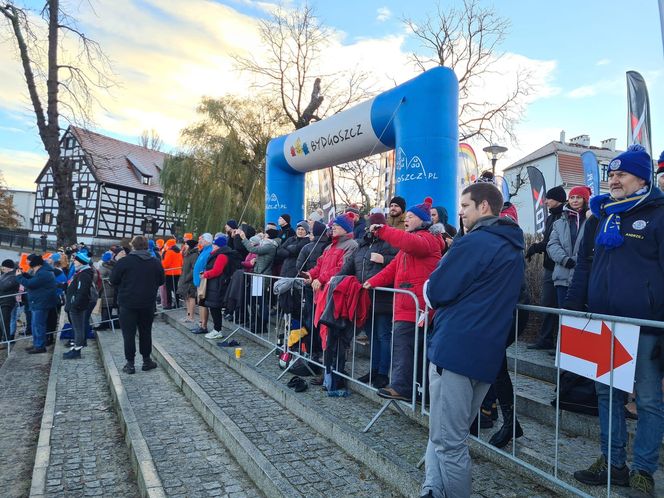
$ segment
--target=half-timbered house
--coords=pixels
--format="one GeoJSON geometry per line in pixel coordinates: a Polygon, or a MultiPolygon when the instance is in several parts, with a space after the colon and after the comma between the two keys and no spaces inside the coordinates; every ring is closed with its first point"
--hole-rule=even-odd
{"type": "MultiPolygon", "coordinates": [[[[159,179],[167,154],[138,145],[125,142],[71,125],[61,139],[61,159],[71,171],[74,201],[76,205],[75,221],[79,241],[90,243],[106,240],[118,240],[138,235],[169,236],[182,231],[178,215],[167,209],[159,179]]],[[[33,231],[39,233],[45,233],[52,239],[55,235],[56,220],[58,215],[58,205],[52,172],[47,164],[37,178],[33,231]]]]}

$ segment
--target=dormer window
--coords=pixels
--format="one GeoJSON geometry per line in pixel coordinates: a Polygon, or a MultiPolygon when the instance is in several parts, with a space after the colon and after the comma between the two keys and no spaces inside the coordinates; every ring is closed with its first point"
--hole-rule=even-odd
{"type": "Polygon", "coordinates": [[[65,141],[65,148],[69,150],[73,149],[75,144],[75,139],[72,137],[67,137],[65,141]]]}
{"type": "Polygon", "coordinates": [[[151,177],[147,176],[142,176],[142,184],[145,185],[151,185],[151,177]]]}

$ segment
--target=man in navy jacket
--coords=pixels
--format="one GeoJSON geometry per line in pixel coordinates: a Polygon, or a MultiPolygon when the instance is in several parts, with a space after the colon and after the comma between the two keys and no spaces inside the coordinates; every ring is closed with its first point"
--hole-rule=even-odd
{"type": "Polygon", "coordinates": [[[426,455],[426,472],[422,492],[423,496],[464,498],[471,496],[471,462],[467,445],[469,428],[490,385],[494,382],[503,358],[507,336],[513,317],[525,271],[523,233],[516,223],[507,218],[498,218],[504,202],[500,192],[493,184],[479,183],[468,186],[462,193],[460,214],[467,235],[456,239],[425,285],[424,294],[430,306],[436,309],[433,332],[428,349],[431,409],[429,440],[426,455]]]}
{"type": "MultiPolygon", "coordinates": [[[[616,157],[609,165],[609,193],[593,197],[589,203],[594,216],[590,217],[579,249],[578,262],[564,307],[588,312],[660,321],[664,321],[664,194],[652,185],[652,161],[643,148],[637,145],[616,157]]],[[[621,391],[615,390],[612,397],[611,442],[611,482],[615,485],[630,486],[638,496],[655,496],[653,475],[658,468],[658,461],[664,429],[664,402],[662,396],[662,380],[661,361],[664,354],[664,329],[641,327],[636,359],[635,376],[636,403],[639,416],[633,446],[634,455],[631,473],[626,464],[627,435],[623,405],[624,397],[621,391]]],[[[587,469],[575,472],[574,477],[581,482],[592,485],[606,485],[608,476],[609,386],[596,382],[601,436],[601,457],[587,469]]]]}

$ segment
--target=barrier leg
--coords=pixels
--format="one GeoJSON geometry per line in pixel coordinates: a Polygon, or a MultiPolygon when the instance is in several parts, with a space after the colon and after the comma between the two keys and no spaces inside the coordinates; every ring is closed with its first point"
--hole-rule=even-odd
{"type": "Polygon", "coordinates": [[[399,403],[395,400],[392,399],[385,402],[384,404],[368,424],[363,430],[362,433],[367,433],[379,418],[380,418],[390,405],[394,403],[394,405],[401,414],[405,417],[406,415],[399,403]]]}

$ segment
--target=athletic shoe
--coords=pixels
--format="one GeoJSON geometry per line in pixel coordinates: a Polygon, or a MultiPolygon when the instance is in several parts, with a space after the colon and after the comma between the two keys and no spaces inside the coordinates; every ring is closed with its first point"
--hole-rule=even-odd
{"type": "Polygon", "coordinates": [[[205,338],[208,339],[215,340],[223,338],[223,334],[221,331],[213,330],[212,331],[206,334],[205,333],[205,338]]]}
{"type": "Polygon", "coordinates": [[[632,496],[655,497],[655,484],[652,475],[645,471],[635,469],[631,471],[629,478],[629,485],[631,489],[636,492],[630,495],[632,496]]]}
{"type": "Polygon", "coordinates": [[[81,349],[71,349],[70,351],[63,353],[63,359],[80,359],[81,357],[81,349]]]}
{"type": "MultiPolygon", "coordinates": [[[[574,478],[580,482],[589,485],[594,485],[598,486],[607,484],[608,468],[604,455],[602,455],[587,469],[574,472],[574,478]]],[[[625,464],[620,468],[612,465],[611,472],[611,481],[612,485],[621,486],[629,486],[630,482],[629,468],[625,464]]]]}
{"type": "Polygon", "coordinates": [[[135,374],[135,367],[133,363],[126,363],[122,370],[124,373],[129,374],[135,374]]]}
{"type": "Polygon", "coordinates": [[[143,360],[142,371],[149,371],[149,370],[157,368],[158,364],[151,359],[149,357],[143,360]]]}
{"type": "Polygon", "coordinates": [[[27,353],[30,354],[37,354],[46,353],[47,351],[45,347],[41,348],[31,348],[27,350],[27,353]]]}
{"type": "Polygon", "coordinates": [[[191,330],[192,334],[207,334],[208,332],[208,330],[202,327],[198,327],[198,328],[191,330]]]}

